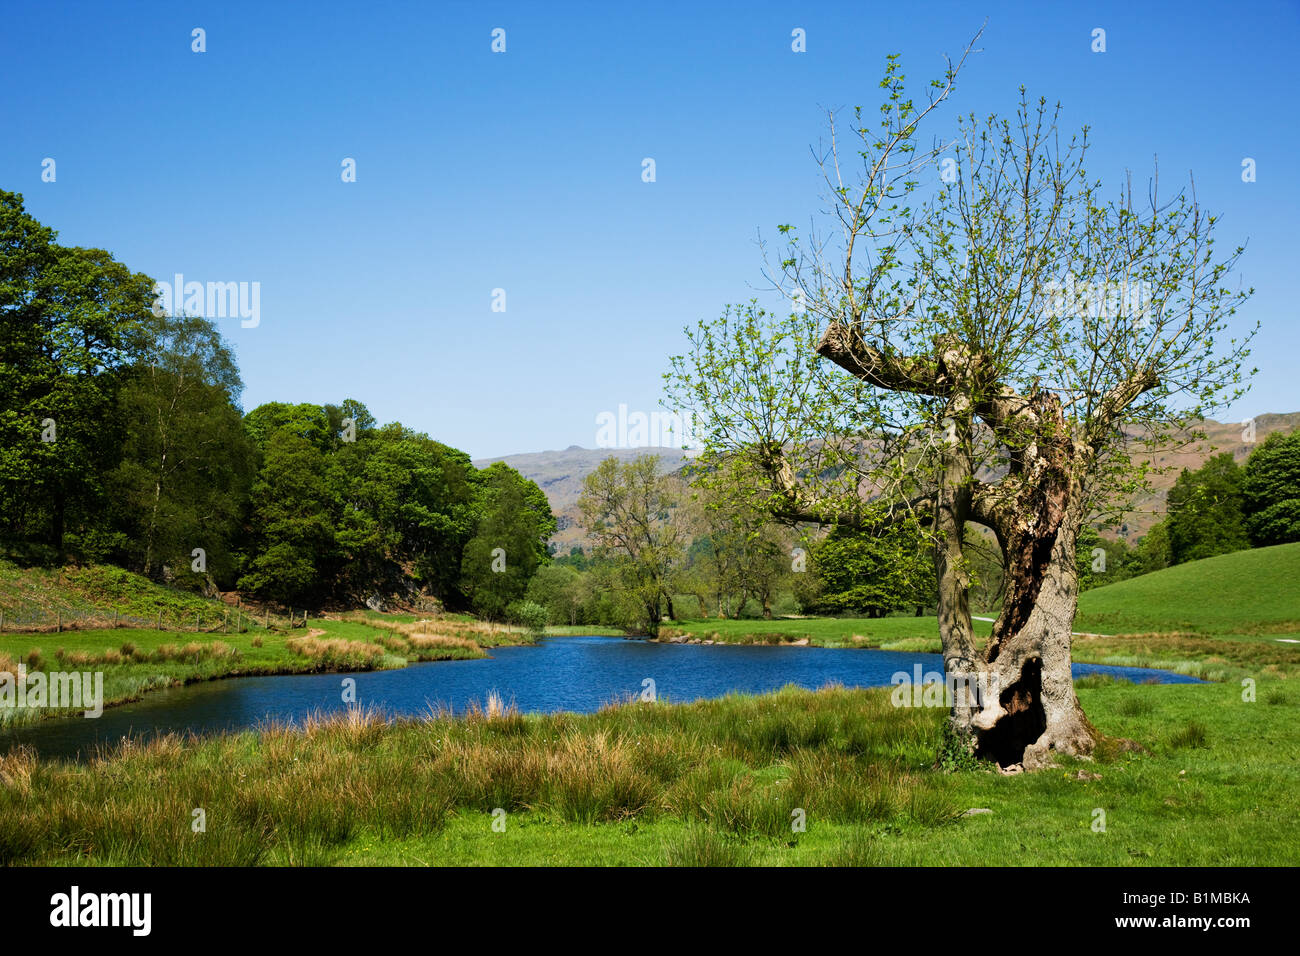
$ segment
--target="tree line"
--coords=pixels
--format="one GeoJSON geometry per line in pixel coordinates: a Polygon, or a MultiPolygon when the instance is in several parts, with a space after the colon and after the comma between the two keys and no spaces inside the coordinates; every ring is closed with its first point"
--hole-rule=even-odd
{"type": "Polygon", "coordinates": [[[24,560],[111,562],[158,580],[210,593],[237,588],[266,601],[301,606],[422,599],[500,619],[517,611],[535,571],[545,560],[555,521],[542,490],[502,463],[477,470],[466,454],[399,423],[379,425],[363,403],[349,398],[336,405],[268,403],[243,413],[239,404],[242,382],[232,353],[211,320],[184,314],[155,314],[152,278],[130,270],[104,250],[59,246],[54,231],[27,214],[20,194],[0,191],[0,533],[9,554],[24,560]]]}
{"type": "Polygon", "coordinates": [[[1300,541],[1300,432],[1276,433],[1257,446],[1240,466],[1230,452],[1210,456],[1198,469],[1183,469],[1166,495],[1167,514],[1131,546],[1124,537],[1105,539],[1093,528],[1079,538],[1080,588],[1084,589],[1108,584],[1175,565],[1242,550],[1300,541]]]}
{"type": "Polygon", "coordinates": [[[546,608],[551,624],[620,626],[654,633],[666,621],[683,619],[761,617],[804,612],[877,617],[899,611],[932,612],[936,601],[933,561],[927,538],[918,526],[902,527],[877,535],[843,528],[827,534],[774,521],[761,509],[737,494],[725,470],[687,467],[676,473],[663,473],[658,456],[648,455],[624,463],[609,457],[587,476],[577,507],[593,544],[588,553],[577,547],[539,570],[528,590],[529,601],[546,608]]]}

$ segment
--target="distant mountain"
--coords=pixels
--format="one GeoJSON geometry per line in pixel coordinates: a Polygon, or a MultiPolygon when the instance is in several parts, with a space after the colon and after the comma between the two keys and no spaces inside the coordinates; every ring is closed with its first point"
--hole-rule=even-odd
{"type": "MultiPolygon", "coordinates": [[[[644,455],[659,455],[661,472],[678,471],[699,453],[676,448],[654,447],[623,449],[589,449],[574,445],[563,450],[526,453],[473,461],[476,467],[484,467],[496,461],[503,461],[540,486],[545,493],[558,520],[559,530],[553,539],[564,554],[575,544],[590,545],[584,530],[580,525],[576,504],[586,476],[611,455],[621,461],[628,461],[644,455]]],[[[1207,419],[1201,426],[1208,440],[1170,448],[1169,452],[1153,456],[1156,467],[1173,467],[1166,473],[1153,476],[1153,492],[1138,501],[1121,525],[1130,542],[1142,537],[1154,523],[1162,518],[1166,509],[1165,496],[1183,468],[1196,469],[1213,454],[1229,452],[1240,465],[1257,445],[1274,432],[1290,433],[1300,427],[1300,412],[1264,415],[1254,417],[1254,443],[1248,442],[1244,423],[1222,423],[1207,419]]]]}
{"type": "Polygon", "coordinates": [[[585,530],[580,526],[577,505],[585,477],[596,469],[603,460],[613,457],[624,463],[645,455],[660,455],[660,471],[666,473],[679,470],[699,453],[695,451],[684,451],[680,448],[650,447],[623,449],[589,449],[573,445],[563,450],[526,453],[475,460],[474,466],[481,468],[498,461],[502,461],[536,483],[546,495],[557,520],[558,530],[552,541],[559,547],[559,553],[566,554],[575,545],[589,546],[585,530]]]}

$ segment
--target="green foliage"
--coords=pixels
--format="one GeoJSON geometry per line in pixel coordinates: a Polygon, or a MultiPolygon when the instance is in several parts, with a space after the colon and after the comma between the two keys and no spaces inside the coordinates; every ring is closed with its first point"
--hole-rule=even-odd
{"type": "Polygon", "coordinates": [[[480,516],[474,535],[466,545],[461,563],[461,585],[476,613],[491,619],[502,619],[510,606],[521,599],[527,591],[529,582],[539,567],[550,559],[546,544],[557,525],[546,498],[537,486],[503,463],[497,462],[478,474],[476,506],[480,516]]]}
{"type": "Polygon", "coordinates": [[[424,592],[453,607],[471,606],[485,616],[502,619],[509,604],[523,597],[531,577],[547,557],[546,541],[556,528],[545,497],[538,487],[501,463],[478,473],[466,455],[397,423],[379,426],[363,404],[349,398],[339,406],[272,403],[254,409],[243,421],[250,440],[260,449],[261,463],[252,494],[253,535],[240,585],[276,602],[316,605],[331,600],[354,605],[372,596],[406,598],[424,592]],[[492,570],[495,547],[505,551],[501,574],[492,570]]]}
{"type": "Polygon", "coordinates": [[[937,751],[936,768],[946,772],[965,772],[979,770],[987,770],[987,764],[983,762],[975,755],[970,737],[961,733],[951,722],[945,722],[937,751]]]}
{"type": "Polygon", "coordinates": [[[336,500],[331,488],[329,464],[322,450],[287,424],[276,429],[269,436],[260,472],[252,490],[252,509],[256,551],[238,585],[273,601],[299,604],[317,599],[338,565],[335,547],[336,500]]]}
{"type": "Polygon", "coordinates": [[[531,601],[524,600],[511,603],[506,610],[505,616],[509,622],[525,627],[531,632],[537,634],[543,633],[549,621],[549,613],[546,607],[531,601]]]}
{"type": "Polygon", "coordinates": [[[131,357],[134,328],[150,314],[152,282],[147,276],[132,273],[104,250],[61,247],[54,243],[55,233],[26,214],[20,194],[0,191],[0,520],[4,535],[13,539],[42,540],[61,552],[68,530],[87,542],[108,526],[104,477],[122,456],[116,397],[131,357]]]}
{"type": "Polygon", "coordinates": [[[1250,546],[1244,527],[1241,472],[1230,453],[1222,453],[1211,458],[1197,471],[1183,470],[1168,495],[1168,529],[1171,563],[1176,564],[1240,550],[1250,546]]]}
{"type": "Polygon", "coordinates": [[[822,588],[816,608],[827,613],[859,614],[874,618],[883,616],[892,611],[930,606],[934,603],[936,588],[932,544],[918,526],[905,524],[891,526],[875,531],[857,531],[835,528],[812,552],[812,568],[822,588]]]}
{"type": "Polygon", "coordinates": [[[1130,569],[1134,576],[1161,570],[1170,566],[1172,562],[1168,533],[1168,521],[1164,520],[1155,524],[1130,552],[1130,569]]]}
{"type": "MultiPolygon", "coordinates": [[[[337,479],[342,497],[352,505],[344,509],[337,533],[344,564],[336,592],[354,601],[374,593],[395,594],[415,587],[457,607],[463,604],[460,571],[463,550],[479,517],[475,470],[466,455],[394,423],[375,430],[359,430],[356,442],[342,444],[335,457],[342,467],[337,479]]],[[[361,423],[370,417],[363,406],[344,402],[361,423]]]]}
{"type": "Polygon", "coordinates": [[[658,474],[658,456],[642,456],[625,464],[610,456],[586,477],[579,505],[590,531],[598,542],[597,556],[605,560],[620,588],[633,598],[641,610],[640,622],[653,634],[664,617],[664,601],[671,601],[675,582],[686,551],[686,530],[673,514],[680,505],[680,494],[670,478],[658,474]]]}
{"type": "Polygon", "coordinates": [[[778,592],[793,589],[806,580],[806,554],[795,569],[795,545],[802,537],[772,520],[770,515],[747,496],[737,493],[744,481],[724,463],[717,463],[709,469],[694,469],[694,500],[684,509],[688,516],[678,516],[698,532],[687,551],[685,564],[676,579],[681,589],[694,595],[701,611],[711,609],[720,616],[759,616],[771,618],[774,604],[782,600],[778,592]]]}
{"type": "Polygon", "coordinates": [[[527,593],[527,600],[547,609],[549,623],[560,625],[577,625],[584,596],[582,586],[584,576],[571,565],[556,562],[539,568],[529,583],[527,593]]]}
{"type": "Polygon", "coordinates": [[[1300,541],[1300,431],[1289,435],[1273,434],[1251,454],[1244,467],[1241,486],[1246,531],[1253,546],[1260,547],[1300,541]]]}
{"type": "Polygon", "coordinates": [[[1084,525],[1076,536],[1076,565],[1080,592],[1100,586],[1115,583],[1142,572],[1137,570],[1138,557],[1122,538],[1107,538],[1102,536],[1093,525],[1084,525]]]}
{"type": "Polygon", "coordinates": [[[150,316],[139,325],[138,359],[130,369],[118,401],[125,432],[122,460],[109,477],[115,523],[121,543],[117,550],[125,564],[158,579],[169,568],[175,582],[203,588],[209,580],[229,588],[235,581],[234,552],[240,537],[255,464],[254,451],[241,424],[241,414],[235,403],[242,386],[233,357],[213,323],[195,316],[150,316]],[[194,572],[193,549],[203,548],[206,571],[194,572]]]}

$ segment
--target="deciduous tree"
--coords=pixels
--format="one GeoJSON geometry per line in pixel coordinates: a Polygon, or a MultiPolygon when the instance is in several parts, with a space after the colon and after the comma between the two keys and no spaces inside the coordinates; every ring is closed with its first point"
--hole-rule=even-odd
{"type": "Polygon", "coordinates": [[[1088,135],[1062,136],[1056,110],[1022,96],[1013,119],[964,117],[953,138],[922,147],[917,136],[953,91],[964,55],[918,104],[906,94],[898,60],[891,57],[882,84],[886,97],[879,111],[854,110],[848,126],[832,118],[829,143],[819,152],[832,228],[807,233],[781,226],[788,245],[766,275],[795,310],[782,317],[751,303],[690,329],[691,351],[674,361],[673,392],[677,406],[693,412],[709,458],[725,455],[751,466],[746,492],[764,498],[775,515],[791,520],[870,529],[898,519],[925,521],[934,537],[944,669],[951,679],[992,692],[957,698],[950,717],[953,732],[979,754],[1005,765],[1044,766],[1056,752],[1087,756],[1098,740],[1073,691],[1070,632],[1077,600],[1076,538],[1085,521],[1125,505],[1147,476],[1130,464],[1129,443],[1160,443],[1176,428],[1239,395],[1247,331],[1233,336],[1228,323],[1246,293],[1226,283],[1239,250],[1220,255],[1214,239],[1215,219],[1202,209],[1190,187],[1166,196],[1153,180],[1144,197],[1127,184],[1106,197],[1084,166],[1088,135]],[[1005,599],[988,643],[977,642],[971,626],[965,528],[983,524],[997,537],[1006,571],[1005,599]]]}

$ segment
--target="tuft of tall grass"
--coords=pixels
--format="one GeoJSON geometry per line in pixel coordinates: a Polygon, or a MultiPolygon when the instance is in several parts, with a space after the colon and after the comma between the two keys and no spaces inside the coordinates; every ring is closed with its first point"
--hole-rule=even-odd
{"type": "Polygon", "coordinates": [[[794,805],[805,808],[812,819],[818,816],[846,822],[884,821],[894,817],[909,795],[918,785],[914,778],[899,772],[890,765],[873,763],[867,764],[847,756],[816,750],[800,750],[791,756],[788,781],[794,805]]]}
{"type": "Polygon", "coordinates": [[[548,754],[541,803],[565,820],[587,824],[635,816],[651,804],[658,790],[657,781],[638,767],[633,746],[624,738],[598,732],[590,735],[568,734],[548,754]]]}
{"type": "Polygon", "coordinates": [[[1129,697],[1120,701],[1116,707],[1116,711],[1123,716],[1133,717],[1151,714],[1155,710],[1152,701],[1144,697],[1129,697]]]}
{"type": "Polygon", "coordinates": [[[744,837],[759,836],[790,841],[795,835],[792,831],[792,815],[796,807],[790,797],[789,787],[780,782],[767,786],[759,786],[750,775],[735,779],[728,788],[711,791],[704,796],[700,808],[703,818],[712,826],[744,837]]]}
{"type": "Polygon", "coordinates": [[[824,860],[825,866],[857,868],[889,865],[890,861],[880,839],[865,828],[856,827],[846,835],[840,838],[833,849],[824,860]]]}
{"type": "Polygon", "coordinates": [[[739,867],[748,865],[752,856],[751,851],[735,837],[729,837],[707,827],[699,825],[693,825],[668,840],[663,849],[663,865],[674,867],[739,867]]]}
{"type": "Polygon", "coordinates": [[[287,639],[286,646],[292,652],[310,659],[323,668],[343,668],[351,670],[364,670],[377,668],[385,650],[379,645],[363,641],[353,641],[340,638],[326,639],[308,636],[287,639]]]}
{"type": "Polygon", "coordinates": [[[1205,724],[1196,720],[1192,720],[1169,737],[1168,745],[1172,749],[1201,749],[1209,747],[1209,732],[1205,724]]]}

